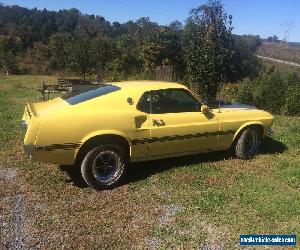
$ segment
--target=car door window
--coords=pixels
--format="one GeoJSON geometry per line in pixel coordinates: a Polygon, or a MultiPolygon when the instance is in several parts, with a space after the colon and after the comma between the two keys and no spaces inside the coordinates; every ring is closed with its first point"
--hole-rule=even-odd
{"type": "Polygon", "coordinates": [[[184,89],[163,89],[165,90],[160,90],[152,91],[151,94],[151,103],[152,113],[155,114],[173,113],[192,112],[198,112],[199,110],[199,104],[196,100],[189,92],[184,89]]]}
{"type": "Polygon", "coordinates": [[[137,104],[136,108],[141,111],[150,114],[150,113],[155,114],[173,113],[192,112],[199,112],[199,103],[187,90],[183,89],[162,89],[164,90],[147,91],[144,93],[137,104]]]}

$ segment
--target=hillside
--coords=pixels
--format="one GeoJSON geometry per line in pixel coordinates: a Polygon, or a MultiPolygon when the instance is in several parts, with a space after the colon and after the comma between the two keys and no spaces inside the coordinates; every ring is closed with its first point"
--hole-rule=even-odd
{"type": "Polygon", "coordinates": [[[269,57],[282,60],[296,63],[300,63],[300,45],[288,43],[278,42],[269,42],[263,41],[258,49],[257,54],[262,56],[269,57]]]}
{"type": "MultiPolygon", "coordinates": [[[[85,14],[76,9],[54,11],[22,8],[18,6],[12,6],[0,5],[0,74],[41,74],[62,74],[73,75],[106,81],[112,81],[131,79],[154,79],[157,67],[172,66],[179,80],[186,79],[196,84],[200,82],[214,86],[216,82],[235,82],[247,77],[252,78],[258,75],[259,67],[254,54],[260,42],[259,36],[235,36],[232,32],[232,26],[219,1],[207,5],[218,11],[222,18],[214,21],[218,22],[218,26],[209,18],[210,12],[206,8],[198,10],[198,14],[192,13],[187,17],[189,21],[183,24],[178,21],[173,21],[168,25],[164,25],[151,21],[149,17],[142,17],[134,21],[128,21],[124,23],[110,22],[103,17],[85,14]],[[202,19],[198,20],[198,15],[203,15],[202,19]]],[[[207,88],[216,93],[216,87],[207,88]]]]}

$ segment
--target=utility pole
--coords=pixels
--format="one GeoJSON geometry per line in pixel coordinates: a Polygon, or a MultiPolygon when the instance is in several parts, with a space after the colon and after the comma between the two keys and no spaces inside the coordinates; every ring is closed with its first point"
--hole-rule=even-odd
{"type": "Polygon", "coordinates": [[[288,47],[288,43],[290,36],[290,34],[292,30],[295,26],[295,22],[293,21],[284,21],[282,24],[284,30],[283,35],[283,41],[286,47],[288,47]]]}

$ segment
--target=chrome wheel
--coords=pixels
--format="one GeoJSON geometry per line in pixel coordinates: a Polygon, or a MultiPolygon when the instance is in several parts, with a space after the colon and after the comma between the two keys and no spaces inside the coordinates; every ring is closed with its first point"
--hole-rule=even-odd
{"type": "Polygon", "coordinates": [[[109,144],[105,144],[93,148],[87,152],[81,164],[81,173],[83,178],[87,184],[97,190],[109,189],[114,187],[120,184],[125,175],[128,164],[126,150],[122,147],[118,145],[109,144]]]}
{"type": "Polygon", "coordinates": [[[255,154],[258,148],[259,144],[259,137],[257,133],[254,129],[250,129],[252,130],[249,130],[245,138],[245,148],[248,155],[252,155],[255,154]]]}
{"type": "Polygon", "coordinates": [[[122,173],[121,169],[122,163],[120,158],[116,152],[110,150],[106,150],[98,153],[94,159],[92,163],[92,172],[95,179],[102,182],[110,182],[118,178],[122,173]]]}
{"type": "Polygon", "coordinates": [[[237,138],[236,142],[234,144],[235,150],[235,154],[238,158],[243,159],[249,159],[255,156],[257,153],[259,149],[261,141],[261,134],[258,127],[250,126],[252,127],[248,127],[241,131],[241,132],[237,138]]]}

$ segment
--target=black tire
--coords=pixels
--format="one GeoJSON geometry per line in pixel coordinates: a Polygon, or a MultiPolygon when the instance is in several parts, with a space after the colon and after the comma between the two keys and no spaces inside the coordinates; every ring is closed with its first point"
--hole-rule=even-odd
{"type": "Polygon", "coordinates": [[[237,139],[236,143],[234,148],[236,157],[242,159],[248,159],[252,158],[256,155],[259,150],[259,149],[261,142],[261,134],[258,128],[256,127],[247,127],[247,128],[243,130],[237,139]]]}
{"type": "Polygon", "coordinates": [[[81,164],[81,173],[83,178],[88,185],[93,188],[97,190],[110,189],[118,185],[122,180],[125,174],[127,167],[128,161],[126,155],[126,151],[121,146],[108,144],[96,147],[87,152],[81,164]]]}

